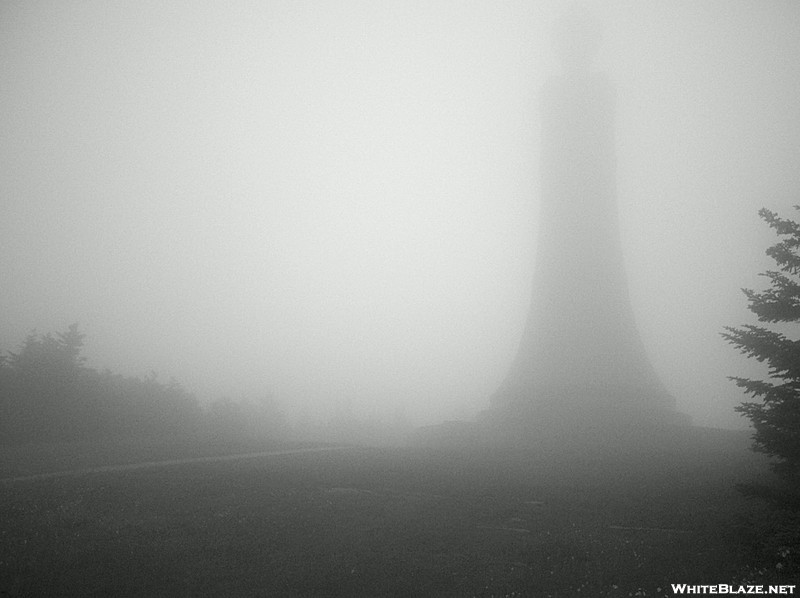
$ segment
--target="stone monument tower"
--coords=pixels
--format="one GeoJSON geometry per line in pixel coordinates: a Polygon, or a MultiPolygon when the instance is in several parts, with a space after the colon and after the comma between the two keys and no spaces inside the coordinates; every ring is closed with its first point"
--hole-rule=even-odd
{"type": "Polygon", "coordinates": [[[539,231],[530,310],[516,358],[485,415],[492,424],[533,432],[575,430],[688,423],[688,418],[675,410],[675,401],[664,388],[647,357],[630,303],[618,222],[615,185],[614,90],[608,78],[592,70],[592,58],[599,41],[599,30],[587,16],[572,10],[560,23],[557,41],[563,71],[545,84],[542,103],[541,196],[539,231]]]}

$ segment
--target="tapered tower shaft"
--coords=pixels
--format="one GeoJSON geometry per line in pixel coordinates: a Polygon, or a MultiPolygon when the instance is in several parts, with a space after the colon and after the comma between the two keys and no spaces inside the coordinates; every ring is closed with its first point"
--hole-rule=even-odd
{"type": "Polygon", "coordinates": [[[614,123],[614,89],[606,77],[587,68],[590,44],[585,32],[570,32],[574,39],[565,41],[564,73],[549,80],[542,95],[542,168],[540,222],[530,310],[515,362],[492,400],[494,417],[535,426],[601,424],[605,422],[684,421],[675,410],[675,403],[657,376],[647,356],[636,325],[628,291],[617,213],[614,123]]]}

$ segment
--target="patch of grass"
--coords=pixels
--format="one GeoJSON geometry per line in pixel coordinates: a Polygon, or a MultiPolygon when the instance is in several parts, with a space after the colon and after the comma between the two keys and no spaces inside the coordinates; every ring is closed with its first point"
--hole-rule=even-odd
{"type": "Polygon", "coordinates": [[[269,439],[237,438],[217,438],[210,436],[198,435],[172,438],[162,437],[121,439],[116,441],[94,442],[77,442],[45,444],[0,446],[0,479],[64,471],[89,469],[105,466],[212,456],[316,446],[312,443],[290,442],[269,439]]]}
{"type": "Polygon", "coordinates": [[[353,449],[341,452],[289,455],[237,462],[207,463],[7,484],[0,493],[0,595],[163,596],[587,596],[671,595],[669,583],[732,583],[749,558],[724,539],[727,523],[743,503],[732,482],[746,480],[752,468],[746,453],[712,452],[697,446],[639,456],[602,453],[559,455],[541,450],[443,451],[415,449],[353,449]]]}

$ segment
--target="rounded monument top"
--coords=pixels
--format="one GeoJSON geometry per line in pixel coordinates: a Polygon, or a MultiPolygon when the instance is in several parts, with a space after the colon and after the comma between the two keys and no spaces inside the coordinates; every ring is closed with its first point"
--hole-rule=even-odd
{"type": "Polygon", "coordinates": [[[556,23],[554,30],[554,45],[565,70],[585,70],[589,68],[598,51],[602,36],[602,31],[599,21],[583,3],[574,1],[556,23]]]}

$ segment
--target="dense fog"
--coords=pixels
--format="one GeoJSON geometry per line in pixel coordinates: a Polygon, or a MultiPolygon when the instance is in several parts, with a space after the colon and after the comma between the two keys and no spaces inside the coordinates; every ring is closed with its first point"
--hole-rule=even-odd
{"type": "MultiPolygon", "coordinates": [[[[44,333],[79,323],[90,367],[176,380],[203,400],[272,395],[290,417],[326,420],[345,408],[366,418],[389,419],[401,412],[415,424],[471,417],[484,408],[514,359],[529,307],[538,230],[540,89],[559,68],[552,44],[553,24],[568,2],[272,1],[112,3],[98,0],[77,3],[5,1],[0,14],[0,351],[15,350],[32,328],[44,333]]],[[[718,336],[724,326],[753,321],[739,288],[764,286],[756,274],[772,266],[764,251],[775,239],[756,214],[761,206],[794,218],[792,205],[800,203],[800,3],[781,0],[598,1],[589,4],[605,30],[596,69],[607,72],[616,86],[618,203],[631,300],[649,358],[680,409],[701,425],[740,427],[745,423],[732,411],[743,395],[725,376],[753,372],[753,368],[718,336]]]]}

